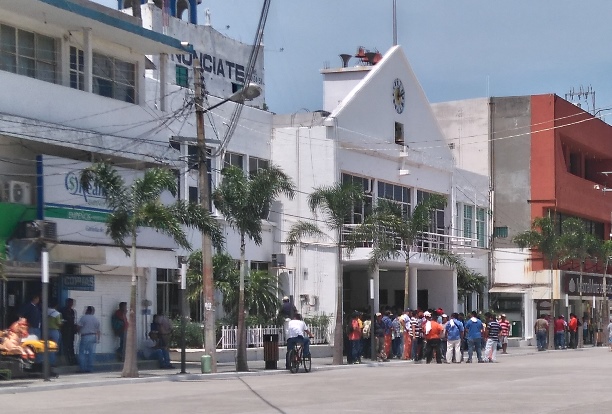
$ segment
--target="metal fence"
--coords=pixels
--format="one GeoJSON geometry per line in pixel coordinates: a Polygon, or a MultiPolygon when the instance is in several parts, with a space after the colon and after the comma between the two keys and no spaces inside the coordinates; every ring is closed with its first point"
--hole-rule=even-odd
{"type": "MultiPolygon", "coordinates": [[[[279,334],[279,345],[285,345],[286,341],[284,329],[282,326],[269,325],[267,326],[259,325],[255,326],[247,327],[247,347],[263,347],[263,336],[269,334],[279,334]]],[[[236,349],[237,339],[237,326],[221,326],[221,349],[236,349]]],[[[329,331],[318,326],[310,326],[309,329],[313,336],[315,337],[311,339],[311,344],[322,344],[329,343],[329,331]]]]}

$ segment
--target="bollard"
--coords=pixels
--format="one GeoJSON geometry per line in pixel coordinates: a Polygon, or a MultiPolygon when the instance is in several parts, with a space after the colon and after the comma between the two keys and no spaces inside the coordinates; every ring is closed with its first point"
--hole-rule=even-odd
{"type": "Polygon", "coordinates": [[[210,355],[203,355],[201,358],[201,372],[204,373],[211,373],[211,363],[212,359],[210,355]]]}

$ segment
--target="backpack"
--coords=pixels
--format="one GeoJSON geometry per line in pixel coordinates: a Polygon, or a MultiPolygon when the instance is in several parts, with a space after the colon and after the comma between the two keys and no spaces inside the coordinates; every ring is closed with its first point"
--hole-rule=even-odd
{"type": "Polygon", "coordinates": [[[111,323],[113,331],[116,336],[120,336],[123,334],[124,328],[124,321],[115,314],[114,312],[111,318],[111,323]]]}

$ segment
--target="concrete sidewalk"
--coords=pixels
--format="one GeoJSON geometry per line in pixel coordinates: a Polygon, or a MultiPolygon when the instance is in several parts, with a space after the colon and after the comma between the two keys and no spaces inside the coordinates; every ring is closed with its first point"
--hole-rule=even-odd
{"type": "MultiPolygon", "coordinates": [[[[283,369],[285,361],[279,360],[277,370],[266,370],[264,361],[249,361],[249,372],[236,372],[234,362],[218,362],[218,372],[214,374],[202,374],[200,364],[195,362],[187,362],[186,367],[186,374],[180,374],[180,362],[173,361],[175,368],[163,370],[151,367],[152,361],[145,361],[140,365],[139,378],[120,378],[121,363],[115,363],[116,370],[109,372],[99,372],[84,374],[69,373],[68,368],[73,371],[76,367],[61,367],[57,369],[59,377],[44,382],[41,377],[0,381],[0,394],[11,394],[28,392],[47,391],[70,388],[84,388],[108,385],[116,385],[137,383],[187,381],[197,380],[201,381],[232,378],[240,376],[273,375],[293,375],[283,369]]],[[[332,357],[313,357],[312,362],[312,370],[317,371],[335,369],[357,369],[364,366],[385,366],[402,364],[407,365],[415,364],[413,362],[394,359],[384,363],[372,362],[368,359],[364,359],[362,365],[332,365],[332,357]]],[[[509,349],[508,355],[498,354],[498,359],[501,364],[506,358],[532,356],[542,354],[533,347],[517,347],[509,349]]],[[[555,352],[563,353],[587,351],[595,348],[589,347],[576,350],[545,351],[544,353],[555,352]]],[[[297,375],[305,375],[301,368],[297,375]]]]}

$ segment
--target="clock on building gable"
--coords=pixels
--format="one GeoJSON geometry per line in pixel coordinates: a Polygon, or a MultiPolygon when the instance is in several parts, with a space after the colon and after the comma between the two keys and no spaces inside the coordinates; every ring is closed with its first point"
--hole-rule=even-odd
{"type": "Polygon", "coordinates": [[[405,92],[402,81],[398,78],[396,78],[393,83],[393,103],[396,111],[399,115],[403,112],[405,105],[405,92]]]}

